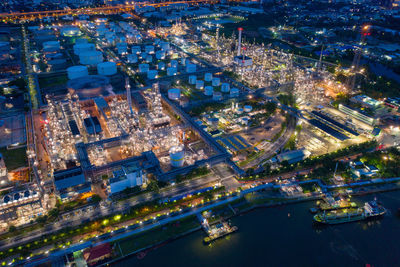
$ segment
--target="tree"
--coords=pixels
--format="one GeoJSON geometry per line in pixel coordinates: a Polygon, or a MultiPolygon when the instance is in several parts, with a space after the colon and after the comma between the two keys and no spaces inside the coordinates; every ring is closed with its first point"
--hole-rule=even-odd
{"type": "Polygon", "coordinates": [[[149,189],[154,192],[157,193],[159,192],[159,187],[156,181],[151,181],[148,185],[149,189]]]}
{"type": "Polygon", "coordinates": [[[48,214],[51,218],[52,217],[57,218],[59,214],[59,209],[55,208],[51,210],[50,210],[48,214]]]}
{"type": "Polygon", "coordinates": [[[9,228],[9,232],[11,232],[11,233],[16,231],[18,229],[13,225],[12,224],[9,228]]]}
{"type": "Polygon", "coordinates": [[[91,198],[90,202],[93,203],[97,203],[101,201],[102,199],[99,195],[95,194],[91,197],[91,198]]]}
{"type": "Polygon", "coordinates": [[[273,102],[270,101],[266,103],[264,107],[266,110],[268,114],[273,114],[275,111],[277,107],[277,104],[273,102]]]}

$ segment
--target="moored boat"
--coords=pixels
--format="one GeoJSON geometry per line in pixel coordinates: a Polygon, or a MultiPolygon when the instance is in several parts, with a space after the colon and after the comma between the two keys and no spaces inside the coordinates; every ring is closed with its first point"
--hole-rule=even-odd
{"type": "Polygon", "coordinates": [[[375,201],[370,201],[365,203],[363,207],[359,208],[339,209],[326,212],[326,211],[319,213],[314,216],[314,221],[325,224],[337,224],[358,221],[366,219],[384,215],[386,213],[386,209],[380,205],[375,201]]]}

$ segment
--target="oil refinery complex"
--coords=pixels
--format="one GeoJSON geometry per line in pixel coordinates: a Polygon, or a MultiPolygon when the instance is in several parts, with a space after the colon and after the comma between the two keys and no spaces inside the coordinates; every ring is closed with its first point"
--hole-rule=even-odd
{"type": "MultiPolygon", "coordinates": [[[[376,99],[362,93],[354,78],[364,74],[358,66],[345,70],[336,64],[292,53],[280,46],[256,41],[254,31],[238,25],[253,15],[265,12],[258,5],[219,3],[215,0],[178,2],[144,3],[77,9],[0,14],[0,18],[10,29],[10,43],[0,42],[0,66],[5,72],[0,81],[5,92],[19,90],[9,82],[16,72],[25,83],[27,92],[11,102],[0,97],[0,131],[4,157],[0,154],[0,185],[3,189],[0,199],[0,231],[6,232],[11,228],[35,227],[33,236],[12,237],[15,244],[23,246],[45,234],[50,236],[66,226],[77,227],[101,218],[104,229],[115,214],[128,214],[134,206],[150,203],[171,210],[162,215],[154,216],[151,222],[175,212],[181,214],[183,209],[172,210],[173,203],[196,205],[201,208],[209,191],[217,193],[223,190],[228,196],[243,189],[252,190],[248,183],[259,178],[271,182],[287,170],[292,177],[304,171],[304,177],[312,173],[315,167],[301,163],[317,161],[320,157],[373,141],[385,145],[393,141],[400,132],[398,127],[389,127],[387,123],[397,117],[400,101],[396,98],[376,99]],[[21,146],[27,161],[15,167],[6,154],[21,146]],[[184,202],[196,195],[204,198],[194,204],[184,202]],[[49,217],[53,220],[51,227],[40,228],[49,217]],[[346,81],[338,81],[334,71],[340,71],[346,81]],[[11,63],[21,60],[19,72],[11,63]]],[[[42,247],[34,247],[37,255],[50,254],[56,258],[91,247],[102,240],[97,232],[87,243],[71,244],[43,251],[42,247]]],[[[360,180],[361,175],[373,177],[379,173],[374,166],[351,162],[346,179],[360,180]],[[353,171],[360,165],[367,171],[353,171]]],[[[227,223],[222,223],[209,234],[231,229],[227,223]]],[[[345,182],[337,177],[338,162],[331,180],[341,186],[345,182]]],[[[120,224],[116,231],[128,231],[132,225],[120,224]]],[[[0,239],[0,247],[12,249],[11,245],[0,239]]],[[[37,263],[20,256],[29,267],[37,263]]],[[[138,219],[132,229],[147,223],[138,219]]],[[[284,192],[293,194],[292,187],[284,192]]]]}

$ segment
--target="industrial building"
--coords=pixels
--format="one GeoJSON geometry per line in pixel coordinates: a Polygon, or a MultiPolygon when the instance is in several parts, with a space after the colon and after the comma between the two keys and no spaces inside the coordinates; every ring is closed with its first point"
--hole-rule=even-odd
{"type": "Polygon", "coordinates": [[[348,115],[356,119],[369,125],[373,126],[377,123],[375,118],[372,117],[363,113],[362,111],[348,107],[348,106],[341,104],[339,104],[339,110],[348,115]]]}
{"type": "Polygon", "coordinates": [[[146,181],[146,177],[141,167],[135,164],[129,164],[123,165],[117,170],[113,172],[113,177],[109,179],[108,187],[107,188],[110,196],[111,195],[121,192],[127,188],[138,186],[142,186],[146,181]]]}

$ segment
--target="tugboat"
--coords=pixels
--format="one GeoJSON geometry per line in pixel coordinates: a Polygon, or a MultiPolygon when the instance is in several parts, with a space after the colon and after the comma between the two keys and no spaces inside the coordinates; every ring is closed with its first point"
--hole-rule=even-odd
{"type": "Polygon", "coordinates": [[[313,218],[315,222],[325,224],[338,224],[357,221],[363,220],[375,217],[382,216],[386,213],[386,209],[380,205],[375,201],[366,202],[362,208],[358,208],[340,209],[326,212],[326,211],[316,214],[313,218]]]}
{"type": "Polygon", "coordinates": [[[208,244],[214,241],[215,240],[223,237],[237,231],[238,229],[239,228],[235,226],[231,226],[226,222],[221,222],[208,228],[207,233],[209,236],[204,238],[203,241],[206,244],[208,244]]]}

